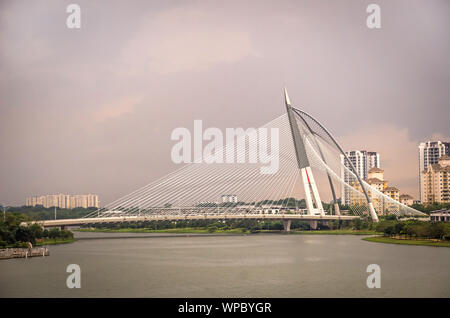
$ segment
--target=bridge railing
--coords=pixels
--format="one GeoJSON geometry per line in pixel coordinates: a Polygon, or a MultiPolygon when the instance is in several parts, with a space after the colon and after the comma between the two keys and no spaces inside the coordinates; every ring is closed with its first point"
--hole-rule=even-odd
{"type": "Polygon", "coordinates": [[[110,210],[100,211],[92,217],[97,218],[132,216],[172,215],[174,216],[183,215],[226,215],[249,214],[255,215],[256,214],[297,214],[302,215],[306,214],[306,210],[302,209],[276,208],[261,208],[257,207],[253,208],[243,208],[237,207],[233,208],[227,207],[181,207],[175,208],[148,208],[144,210],[138,210],[134,209],[132,212],[119,210],[110,210]]]}

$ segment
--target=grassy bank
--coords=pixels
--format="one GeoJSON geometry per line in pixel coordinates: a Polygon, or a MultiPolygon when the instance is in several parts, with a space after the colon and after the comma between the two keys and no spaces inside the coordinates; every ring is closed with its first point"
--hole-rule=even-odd
{"type": "Polygon", "coordinates": [[[75,242],[75,238],[70,238],[72,239],[46,239],[36,242],[35,246],[51,245],[62,244],[72,243],[75,242]]]}
{"type": "MultiPolygon", "coordinates": [[[[118,229],[96,228],[91,228],[89,229],[78,229],[73,231],[86,232],[94,232],[117,233],[185,233],[208,234],[216,233],[221,234],[248,234],[251,232],[242,228],[230,229],[217,229],[213,232],[211,232],[206,228],[181,228],[165,229],[157,230],[145,228],[126,228],[118,229]]],[[[335,235],[376,235],[383,234],[374,231],[362,230],[361,231],[355,230],[303,230],[299,231],[293,230],[289,233],[294,234],[312,234],[335,235]]],[[[259,230],[254,233],[284,233],[284,231],[274,230],[259,230]]]]}
{"type": "Polygon", "coordinates": [[[376,237],[372,237],[364,238],[363,240],[380,243],[396,244],[411,245],[436,246],[437,247],[450,247],[450,242],[448,241],[431,240],[425,239],[400,239],[381,236],[374,236],[376,237]]]}
{"type": "Polygon", "coordinates": [[[374,231],[366,230],[355,230],[342,229],[338,230],[309,230],[295,231],[291,231],[292,234],[310,234],[321,235],[319,234],[326,235],[376,235],[383,234],[374,231]]]}
{"type": "MultiPolygon", "coordinates": [[[[36,239],[36,243],[32,245],[35,246],[52,245],[63,244],[72,243],[76,240],[75,238],[63,239],[53,239],[47,238],[45,239],[36,239]]],[[[28,248],[28,243],[26,242],[18,242],[20,243],[6,245],[4,248],[28,248]]]]}
{"type": "Polygon", "coordinates": [[[235,229],[230,229],[226,230],[218,229],[212,232],[211,232],[206,228],[181,228],[165,229],[157,230],[145,228],[132,228],[112,229],[100,228],[98,229],[93,228],[89,229],[77,229],[72,231],[87,232],[93,232],[116,233],[164,233],[197,234],[237,234],[250,233],[244,229],[239,228],[235,229]]]}

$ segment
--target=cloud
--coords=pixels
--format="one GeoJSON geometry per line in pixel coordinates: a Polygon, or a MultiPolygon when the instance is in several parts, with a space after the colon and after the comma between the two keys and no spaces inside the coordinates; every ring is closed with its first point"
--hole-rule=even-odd
{"type": "Polygon", "coordinates": [[[110,119],[117,118],[125,114],[129,114],[134,112],[135,106],[143,100],[143,96],[128,96],[118,100],[104,105],[100,107],[93,111],[92,115],[92,119],[97,122],[101,122],[110,119]]]}
{"type": "Polygon", "coordinates": [[[259,55],[253,50],[249,33],[244,30],[239,30],[216,21],[214,14],[209,12],[195,9],[184,9],[177,8],[165,11],[157,15],[149,22],[141,26],[137,33],[125,46],[120,56],[120,63],[127,66],[127,72],[134,74],[141,73],[143,69],[164,74],[187,71],[205,71],[218,64],[225,63],[234,63],[250,55],[259,55]]]}
{"type": "Polygon", "coordinates": [[[432,141],[446,141],[446,142],[450,141],[450,136],[447,136],[441,133],[434,133],[429,140],[432,141]]]}

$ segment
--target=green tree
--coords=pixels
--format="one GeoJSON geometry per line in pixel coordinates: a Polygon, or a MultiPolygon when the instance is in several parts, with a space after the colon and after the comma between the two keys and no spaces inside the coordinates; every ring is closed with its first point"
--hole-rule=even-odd
{"type": "Polygon", "coordinates": [[[39,239],[43,237],[43,231],[42,227],[35,223],[30,226],[29,227],[30,230],[33,237],[39,239]]]}
{"type": "Polygon", "coordinates": [[[48,231],[48,237],[52,239],[56,239],[60,237],[60,230],[57,228],[53,228],[48,231]]]}
{"type": "Polygon", "coordinates": [[[30,242],[34,244],[35,244],[35,239],[33,236],[32,232],[29,227],[20,226],[17,230],[15,234],[15,237],[16,241],[23,242],[30,242]]]}
{"type": "Polygon", "coordinates": [[[217,231],[217,227],[215,226],[208,226],[208,228],[207,228],[209,233],[213,233],[217,231]]]}

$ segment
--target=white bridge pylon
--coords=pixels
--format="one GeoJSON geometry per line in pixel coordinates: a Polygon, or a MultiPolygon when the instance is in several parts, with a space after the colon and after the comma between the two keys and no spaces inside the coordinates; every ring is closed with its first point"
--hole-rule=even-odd
{"type": "Polygon", "coordinates": [[[290,125],[298,166],[300,170],[305,192],[305,198],[307,209],[309,215],[325,215],[321,200],[309,162],[303,140],[304,134],[301,133],[294,116],[289,97],[286,88],[284,90],[286,108],[290,125]]]}

